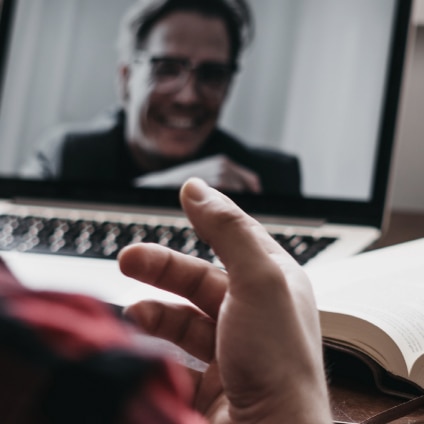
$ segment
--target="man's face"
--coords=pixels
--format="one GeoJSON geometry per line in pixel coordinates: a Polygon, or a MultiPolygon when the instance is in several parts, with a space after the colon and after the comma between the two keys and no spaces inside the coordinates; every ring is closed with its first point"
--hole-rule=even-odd
{"type": "Polygon", "coordinates": [[[205,96],[199,88],[195,73],[191,72],[189,78],[180,89],[172,93],[162,92],[152,76],[152,66],[149,58],[176,58],[189,61],[194,66],[204,63],[214,63],[226,65],[230,62],[230,44],[224,23],[218,18],[205,17],[193,12],[175,12],[161,20],[152,28],[139,61],[130,65],[124,78],[125,90],[125,109],[127,113],[127,121],[126,136],[136,157],[150,156],[167,160],[181,160],[197,151],[216,124],[226,92],[219,96],[205,96]]]}

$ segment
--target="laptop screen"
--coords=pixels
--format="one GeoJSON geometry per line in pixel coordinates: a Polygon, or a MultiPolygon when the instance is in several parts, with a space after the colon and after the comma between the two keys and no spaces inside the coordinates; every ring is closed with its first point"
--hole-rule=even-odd
{"type": "Polygon", "coordinates": [[[132,13],[132,21],[121,20],[136,3],[165,3],[104,0],[4,0],[2,15],[2,81],[0,112],[0,196],[72,200],[157,206],[178,206],[178,188],[187,177],[197,175],[224,191],[249,212],[326,219],[330,221],[380,225],[385,199],[401,84],[411,2],[402,0],[247,0],[252,21],[249,41],[238,56],[234,53],[234,33],[217,15],[192,11],[164,13],[146,29],[139,26],[136,41],[131,41],[128,29],[141,19],[132,13]]]}

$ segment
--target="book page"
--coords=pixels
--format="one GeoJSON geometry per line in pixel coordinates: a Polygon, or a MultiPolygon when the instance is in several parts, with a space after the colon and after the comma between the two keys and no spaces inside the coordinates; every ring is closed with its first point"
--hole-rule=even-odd
{"type": "Polygon", "coordinates": [[[401,273],[385,275],[382,280],[366,281],[368,280],[355,281],[352,290],[345,289],[335,289],[331,296],[327,296],[318,303],[319,310],[341,313],[358,317],[374,324],[383,330],[392,338],[402,351],[409,371],[417,358],[424,353],[424,278],[419,282],[414,270],[409,270],[401,273]]]}
{"type": "Polygon", "coordinates": [[[414,362],[424,351],[424,239],[417,242],[407,243],[390,248],[362,254],[329,267],[310,274],[319,310],[352,315],[370,322],[379,327],[392,338],[402,351],[409,371],[414,362]]]}

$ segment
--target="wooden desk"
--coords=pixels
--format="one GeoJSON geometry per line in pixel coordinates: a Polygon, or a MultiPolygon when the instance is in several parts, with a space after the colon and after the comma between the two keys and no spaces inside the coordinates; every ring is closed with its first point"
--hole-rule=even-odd
{"type": "MultiPolygon", "coordinates": [[[[366,419],[384,410],[401,403],[404,400],[397,398],[382,394],[373,387],[364,383],[350,381],[332,376],[330,383],[330,392],[332,403],[333,419],[350,423],[356,423],[366,419]]],[[[379,248],[415,239],[424,237],[424,213],[413,213],[397,211],[391,214],[389,227],[380,240],[371,247],[374,248],[379,248]]],[[[424,424],[424,409],[413,414],[392,422],[399,424],[424,424]]]]}
{"type": "Polygon", "coordinates": [[[378,248],[391,245],[424,237],[424,212],[420,213],[413,213],[409,212],[395,211],[390,215],[388,228],[379,241],[372,246],[372,248],[378,248]]]}

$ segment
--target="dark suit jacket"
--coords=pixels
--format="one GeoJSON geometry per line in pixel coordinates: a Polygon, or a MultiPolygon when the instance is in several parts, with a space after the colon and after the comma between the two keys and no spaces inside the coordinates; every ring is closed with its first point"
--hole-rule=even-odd
{"type": "MultiPolygon", "coordinates": [[[[117,113],[113,122],[109,125],[88,130],[68,132],[56,137],[41,148],[37,154],[37,159],[42,178],[51,179],[59,179],[65,181],[92,181],[127,183],[136,177],[147,173],[139,168],[132,158],[124,138],[124,115],[122,111],[117,113]]],[[[220,154],[224,154],[235,162],[254,171],[259,175],[264,191],[270,193],[282,193],[292,195],[301,195],[301,179],[299,162],[296,157],[273,150],[268,149],[254,148],[245,145],[229,134],[219,129],[215,129],[208,138],[202,148],[190,161],[196,160],[220,154]]]]}

